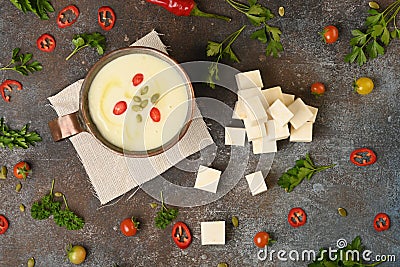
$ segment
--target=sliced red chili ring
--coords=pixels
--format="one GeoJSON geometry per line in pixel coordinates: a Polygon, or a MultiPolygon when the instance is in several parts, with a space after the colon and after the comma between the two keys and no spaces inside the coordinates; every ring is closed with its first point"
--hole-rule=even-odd
{"type": "Polygon", "coordinates": [[[4,217],[6,216],[0,215],[0,234],[4,234],[7,230],[9,226],[8,220],[4,217]]]}
{"type": "Polygon", "coordinates": [[[374,221],[374,225],[373,225],[375,230],[379,232],[382,231],[388,230],[390,226],[390,219],[388,215],[384,213],[379,213],[375,216],[374,221]]]}
{"type": "Polygon", "coordinates": [[[127,103],[124,101],[120,101],[116,103],[113,109],[113,114],[116,115],[120,115],[124,113],[127,109],[127,103]]]}
{"type": "Polygon", "coordinates": [[[99,24],[103,30],[107,31],[111,30],[114,26],[116,19],[115,13],[111,7],[107,6],[103,6],[99,8],[98,13],[98,22],[99,24]]]}
{"type": "Polygon", "coordinates": [[[353,151],[350,156],[350,161],[354,164],[358,166],[365,166],[370,165],[376,162],[377,158],[375,153],[370,149],[366,148],[361,148],[353,151]]]}
{"type": "Polygon", "coordinates": [[[144,79],[144,75],[141,73],[137,73],[137,75],[136,73],[132,79],[133,86],[137,86],[142,83],[144,79]]]}
{"type": "Polygon", "coordinates": [[[172,238],[175,243],[179,248],[184,249],[185,249],[190,245],[192,240],[192,236],[190,231],[188,227],[185,223],[181,222],[178,222],[174,224],[172,231],[172,238]]]}
{"type": "Polygon", "coordinates": [[[59,28],[63,28],[71,26],[72,24],[76,22],[80,14],[79,9],[74,5],[69,5],[61,10],[58,14],[57,19],[57,24],[59,28]]]}
{"type": "Polygon", "coordinates": [[[150,115],[151,119],[155,122],[159,122],[161,119],[161,114],[159,109],[155,107],[153,107],[150,111],[150,115]]]}
{"type": "Polygon", "coordinates": [[[51,52],[55,49],[56,45],[56,43],[54,38],[52,35],[45,33],[46,34],[42,34],[37,40],[37,46],[39,49],[40,50],[46,52],[51,52]]]}
{"type": "Polygon", "coordinates": [[[16,87],[17,90],[22,90],[22,85],[19,81],[8,79],[7,79],[2,83],[0,85],[0,92],[2,97],[6,102],[10,102],[10,96],[8,95],[6,95],[6,90],[10,92],[12,91],[12,86],[16,87]]]}
{"type": "Polygon", "coordinates": [[[307,216],[304,210],[298,207],[291,209],[288,215],[288,221],[291,226],[295,227],[299,227],[305,224],[307,220],[307,216]]]}

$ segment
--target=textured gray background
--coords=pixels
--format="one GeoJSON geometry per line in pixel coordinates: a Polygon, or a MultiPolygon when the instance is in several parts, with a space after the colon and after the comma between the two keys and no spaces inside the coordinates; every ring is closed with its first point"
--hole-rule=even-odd
{"type": "MultiPolygon", "coordinates": [[[[73,34],[99,31],[107,36],[108,51],[127,46],[153,29],[163,34],[162,41],[169,46],[169,54],[179,62],[206,60],[205,49],[208,40],[220,41],[226,36],[248,22],[245,17],[236,12],[223,1],[198,1],[200,7],[206,11],[213,11],[233,17],[232,23],[202,18],[179,18],[144,1],[52,1],[57,12],[72,2],[79,7],[81,14],[74,26],[60,30],[56,24],[56,13],[52,13],[50,21],[41,21],[32,14],[23,15],[8,1],[3,1],[0,8],[0,63],[5,64],[10,58],[12,49],[19,46],[23,52],[33,52],[35,58],[43,64],[44,70],[26,78],[12,72],[0,72],[1,80],[8,78],[21,80],[25,90],[13,94],[11,103],[0,102],[0,114],[12,128],[18,128],[28,122],[44,138],[42,143],[27,150],[0,150],[0,165],[5,165],[10,169],[19,160],[27,160],[33,166],[33,174],[26,180],[20,193],[14,191],[17,180],[10,174],[7,180],[0,182],[0,214],[5,214],[11,225],[6,234],[0,236],[0,266],[24,266],[29,257],[35,257],[38,266],[69,266],[65,259],[64,248],[69,243],[84,245],[88,251],[87,261],[81,266],[110,266],[114,263],[125,266],[214,266],[223,261],[232,266],[306,266],[305,262],[258,262],[256,255],[258,250],[252,240],[255,233],[262,230],[270,232],[278,241],[271,249],[299,250],[308,249],[317,250],[321,247],[335,247],[339,237],[350,241],[359,234],[366,246],[376,254],[395,254],[399,262],[399,192],[400,185],[399,144],[400,109],[399,100],[400,42],[392,41],[385,55],[361,67],[342,62],[344,55],[349,52],[350,29],[362,27],[368,8],[368,1],[322,1],[316,0],[260,1],[276,13],[280,5],[285,6],[286,16],[270,21],[282,30],[282,42],[285,50],[278,59],[265,58],[263,45],[249,38],[254,27],[248,26],[233,47],[242,62],[231,65],[242,71],[260,69],[266,87],[281,85],[284,92],[295,94],[309,104],[319,108],[319,114],[314,129],[313,143],[292,143],[281,141],[271,169],[266,178],[269,191],[255,197],[251,196],[246,182],[243,177],[233,190],[216,202],[196,208],[180,208],[179,220],[185,221],[191,229],[194,237],[192,245],[184,251],[179,250],[170,238],[170,226],[164,231],[154,228],[153,221],[156,212],[148,204],[155,201],[140,189],[131,200],[127,195],[111,206],[101,207],[93,192],[91,185],[74,149],[69,141],[53,143],[46,123],[56,116],[46,98],[86,75],[88,69],[100,58],[93,49],[85,49],[68,61],[64,60],[73,48],[71,41],[73,34]],[[86,219],[86,225],[81,231],[68,231],[57,227],[51,220],[36,221],[31,218],[29,212],[21,213],[18,208],[21,202],[28,208],[48,191],[53,178],[57,179],[55,190],[65,192],[71,208],[86,219]],[[318,165],[336,163],[335,168],[314,176],[312,180],[304,182],[289,194],[276,185],[278,177],[308,151],[318,165]],[[232,215],[237,215],[241,225],[234,230],[227,222],[227,242],[225,246],[200,246],[200,221],[223,220],[229,222],[232,215]],[[348,161],[351,150],[364,146],[372,148],[378,154],[378,162],[371,166],[359,169],[348,161]],[[102,5],[111,5],[118,17],[114,30],[104,33],[97,24],[96,11],[102,5]],[[118,231],[114,230],[121,220],[132,215],[139,217],[143,227],[135,238],[126,238],[118,231]],[[369,96],[359,96],[352,91],[352,81],[358,76],[370,76],[375,82],[376,88],[369,96]],[[302,206],[308,214],[308,224],[296,230],[287,223],[287,212],[294,206],[302,206]],[[46,32],[51,34],[57,39],[57,49],[51,54],[40,52],[35,45],[37,37],[46,32]],[[328,24],[335,24],[340,30],[340,40],[331,46],[322,43],[318,34],[328,24]],[[373,217],[380,212],[386,212],[391,217],[392,227],[388,231],[377,233],[372,226],[373,217]],[[328,93],[317,100],[309,94],[309,85],[318,80],[326,84],[328,93]],[[337,207],[347,208],[348,216],[344,218],[337,214],[337,207]]],[[[229,149],[223,146],[223,127],[207,120],[218,147],[217,155],[212,166],[223,171],[229,160],[229,149]]],[[[235,95],[222,88],[212,90],[202,84],[195,84],[195,95],[216,98],[233,107],[235,95]]],[[[185,173],[173,168],[164,175],[176,183],[186,185],[195,178],[193,173],[185,173]]],[[[253,155],[244,173],[253,172],[259,158],[253,155]]],[[[381,6],[386,6],[392,1],[380,1],[381,6]]],[[[381,266],[399,266],[398,262],[381,266]]]]}

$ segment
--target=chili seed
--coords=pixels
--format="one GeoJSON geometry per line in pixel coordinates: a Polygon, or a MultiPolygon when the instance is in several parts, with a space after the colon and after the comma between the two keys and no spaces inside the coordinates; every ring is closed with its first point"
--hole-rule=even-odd
{"type": "Polygon", "coordinates": [[[6,179],[7,175],[7,169],[4,165],[3,167],[2,165],[0,175],[0,179],[6,179]]]}
{"type": "Polygon", "coordinates": [[[137,114],[136,117],[137,122],[140,123],[142,122],[142,116],[139,114],[137,114]]]}
{"type": "Polygon", "coordinates": [[[25,206],[22,204],[20,204],[19,208],[21,212],[24,212],[25,210],[25,206]]]}
{"type": "Polygon", "coordinates": [[[219,267],[228,267],[228,264],[224,262],[220,263],[216,266],[219,267]]]}
{"type": "Polygon", "coordinates": [[[137,96],[134,96],[133,99],[135,102],[139,102],[139,104],[142,100],[141,97],[137,96]]]}
{"type": "Polygon", "coordinates": [[[379,9],[380,7],[378,3],[373,1],[369,2],[369,7],[373,9],[379,9]]]}
{"type": "Polygon", "coordinates": [[[239,225],[239,221],[237,217],[236,216],[232,216],[232,223],[234,227],[238,227],[239,225]]]}
{"type": "Polygon", "coordinates": [[[64,195],[60,192],[56,192],[55,194],[54,192],[54,196],[58,197],[62,197],[64,195]]]}
{"type": "Polygon", "coordinates": [[[30,267],[34,267],[35,266],[35,262],[34,258],[30,258],[29,260],[28,258],[27,266],[30,267]]]}
{"type": "Polygon", "coordinates": [[[138,112],[143,110],[143,108],[139,105],[133,105],[132,108],[133,111],[138,112]]]}
{"type": "Polygon", "coordinates": [[[21,192],[20,191],[22,187],[22,184],[20,183],[18,183],[15,188],[16,193],[17,192],[21,192]]]}
{"type": "Polygon", "coordinates": [[[338,212],[342,217],[346,217],[347,215],[347,211],[343,208],[338,208],[338,212]]]}
{"type": "Polygon", "coordinates": [[[140,93],[142,95],[148,94],[147,93],[149,89],[149,87],[147,86],[145,86],[141,88],[140,93]]]}
{"type": "Polygon", "coordinates": [[[147,100],[143,100],[140,105],[140,107],[144,109],[148,104],[148,100],[146,99],[147,100]]]}
{"type": "Polygon", "coordinates": [[[282,7],[279,7],[278,12],[281,17],[283,17],[285,13],[285,11],[284,7],[280,6],[282,7]]]}
{"type": "Polygon", "coordinates": [[[151,99],[151,103],[153,103],[153,104],[159,99],[160,95],[161,94],[155,93],[157,94],[152,95],[151,99]]]}

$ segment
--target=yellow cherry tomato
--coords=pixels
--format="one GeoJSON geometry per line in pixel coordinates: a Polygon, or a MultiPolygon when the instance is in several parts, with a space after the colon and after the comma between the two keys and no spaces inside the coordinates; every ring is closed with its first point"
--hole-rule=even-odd
{"type": "Polygon", "coordinates": [[[359,94],[364,95],[371,93],[374,87],[374,83],[373,83],[372,79],[371,79],[367,77],[361,77],[355,81],[353,86],[355,91],[359,94]]]}

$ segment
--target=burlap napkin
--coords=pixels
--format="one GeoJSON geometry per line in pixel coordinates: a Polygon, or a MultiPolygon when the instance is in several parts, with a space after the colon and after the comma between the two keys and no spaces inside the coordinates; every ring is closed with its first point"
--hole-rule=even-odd
{"type": "MultiPolygon", "coordinates": [[[[165,152],[156,156],[147,159],[129,158],[117,155],[105,148],[90,134],[86,132],[81,133],[70,138],[70,140],[75,148],[94,188],[96,194],[102,205],[120,196],[161,174],[188,156],[214,143],[196,106],[195,113],[195,117],[186,134],[176,145],[165,152]]],[[[59,117],[79,110],[79,93],[83,79],[67,87],[57,94],[48,99],[59,117]]],[[[130,46],[143,46],[155,48],[166,53],[166,48],[159,37],[158,33],[154,30],[130,46]]]]}

